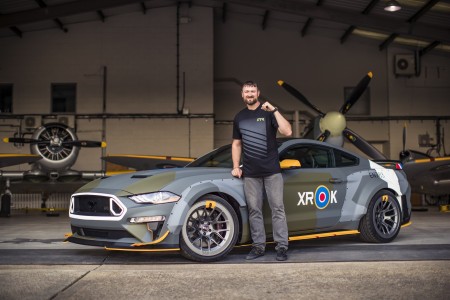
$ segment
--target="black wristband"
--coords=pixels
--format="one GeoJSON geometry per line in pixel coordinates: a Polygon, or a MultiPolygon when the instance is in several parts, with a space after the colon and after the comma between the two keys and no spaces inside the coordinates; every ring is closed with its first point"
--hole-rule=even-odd
{"type": "Polygon", "coordinates": [[[279,110],[278,109],[277,107],[273,107],[275,108],[271,111],[274,113],[279,110]]]}

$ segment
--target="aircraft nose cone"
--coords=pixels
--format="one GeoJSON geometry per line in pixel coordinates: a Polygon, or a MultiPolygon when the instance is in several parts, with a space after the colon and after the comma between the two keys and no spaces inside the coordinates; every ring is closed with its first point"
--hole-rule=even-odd
{"type": "Polygon", "coordinates": [[[322,132],[326,130],[330,131],[330,136],[337,136],[341,135],[343,130],[346,128],[346,121],[344,115],[338,112],[332,112],[334,111],[327,113],[320,121],[319,125],[322,132]]]}

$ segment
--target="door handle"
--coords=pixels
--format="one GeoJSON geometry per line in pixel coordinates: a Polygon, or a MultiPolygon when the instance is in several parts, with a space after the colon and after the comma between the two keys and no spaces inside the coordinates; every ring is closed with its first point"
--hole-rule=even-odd
{"type": "Polygon", "coordinates": [[[343,181],[339,178],[330,178],[329,181],[331,183],[342,183],[343,181]]]}

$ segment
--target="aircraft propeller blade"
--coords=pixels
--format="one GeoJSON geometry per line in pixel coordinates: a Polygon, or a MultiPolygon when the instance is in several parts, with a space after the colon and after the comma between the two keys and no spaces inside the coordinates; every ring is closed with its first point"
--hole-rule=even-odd
{"type": "Polygon", "coordinates": [[[344,128],[343,135],[354,145],[360,150],[372,158],[375,159],[385,160],[386,158],[381,152],[369,143],[354,132],[348,128],[344,128]]]}
{"type": "Polygon", "coordinates": [[[342,114],[346,114],[350,109],[357,101],[366,89],[370,82],[373,76],[372,72],[369,72],[368,74],[363,77],[355,88],[354,88],[344,104],[341,108],[340,111],[342,114]]]}
{"type": "Polygon", "coordinates": [[[322,111],[307,100],[307,98],[296,89],[290,85],[285,82],[279,79],[278,84],[282,87],[293,96],[299,100],[304,104],[314,110],[322,116],[326,115],[322,111]]]}
{"type": "Polygon", "coordinates": [[[64,145],[69,145],[79,147],[91,147],[89,148],[98,147],[105,148],[106,146],[106,142],[92,141],[80,140],[77,140],[73,141],[68,141],[61,143],[64,145]]]}
{"type": "MultiPolygon", "coordinates": [[[[106,142],[92,141],[74,140],[76,141],[69,140],[71,141],[63,141],[62,144],[67,146],[84,147],[100,147],[105,148],[106,146],[106,142]]],[[[50,145],[52,141],[48,140],[40,140],[25,138],[5,138],[2,140],[6,143],[14,143],[29,144],[50,145]]]]}
{"type": "Polygon", "coordinates": [[[403,152],[405,151],[406,139],[406,123],[405,123],[403,128],[402,141],[403,145],[402,143],[403,146],[402,151],[403,152]]]}
{"type": "Polygon", "coordinates": [[[330,132],[329,130],[325,130],[317,139],[317,140],[322,142],[326,141],[326,139],[330,136],[330,132]]]}
{"type": "Polygon", "coordinates": [[[11,143],[30,144],[48,144],[51,142],[48,140],[40,140],[25,138],[5,138],[2,140],[6,143],[11,143]]]}
{"type": "Polygon", "coordinates": [[[313,129],[314,131],[314,125],[312,125],[310,124],[304,131],[305,133],[303,134],[303,138],[308,138],[313,139],[313,137],[307,137],[311,134],[312,134],[313,129]]]}
{"type": "Polygon", "coordinates": [[[403,128],[402,135],[402,150],[399,154],[399,156],[400,160],[404,162],[407,161],[412,160],[414,156],[410,155],[412,154],[410,150],[406,150],[406,136],[407,132],[406,123],[405,123],[403,128]]]}

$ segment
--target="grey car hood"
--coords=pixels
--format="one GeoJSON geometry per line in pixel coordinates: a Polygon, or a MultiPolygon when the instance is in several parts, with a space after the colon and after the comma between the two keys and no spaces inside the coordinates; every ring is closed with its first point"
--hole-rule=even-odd
{"type": "Polygon", "coordinates": [[[223,168],[172,168],[174,169],[150,170],[124,174],[107,177],[95,180],[81,187],[76,193],[90,192],[91,193],[105,193],[120,196],[128,196],[132,194],[140,194],[163,190],[179,193],[191,184],[201,181],[220,179],[232,179],[229,169],[223,168]]]}

